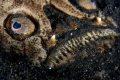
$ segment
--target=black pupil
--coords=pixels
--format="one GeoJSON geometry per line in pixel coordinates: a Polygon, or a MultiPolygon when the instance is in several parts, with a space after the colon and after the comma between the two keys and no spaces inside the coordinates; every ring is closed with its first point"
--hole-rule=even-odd
{"type": "Polygon", "coordinates": [[[94,0],[91,0],[91,2],[94,2],[94,0]]]}
{"type": "Polygon", "coordinates": [[[21,27],[21,24],[20,24],[16,22],[15,22],[13,26],[16,30],[17,29],[21,27]]]}

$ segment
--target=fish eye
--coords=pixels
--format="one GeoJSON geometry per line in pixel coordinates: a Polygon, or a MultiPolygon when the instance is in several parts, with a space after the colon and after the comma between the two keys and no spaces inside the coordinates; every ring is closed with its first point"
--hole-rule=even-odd
{"type": "Polygon", "coordinates": [[[19,29],[21,26],[21,24],[17,22],[16,21],[13,25],[14,30],[15,29],[19,29]]]}
{"type": "Polygon", "coordinates": [[[8,34],[13,38],[18,40],[22,40],[29,37],[33,35],[33,32],[34,34],[37,28],[35,22],[32,20],[30,20],[32,19],[27,16],[20,14],[11,14],[13,15],[9,15],[7,19],[6,17],[5,24],[4,25],[8,34]]]}
{"type": "Polygon", "coordinates": [[[91,0],[91,2],[96,2],[93,0],[91,0]]]}

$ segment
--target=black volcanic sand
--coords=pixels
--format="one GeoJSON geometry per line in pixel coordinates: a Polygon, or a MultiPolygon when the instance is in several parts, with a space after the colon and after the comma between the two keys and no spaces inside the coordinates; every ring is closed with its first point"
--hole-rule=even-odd
{"type": "MultiPolygon", "coordinates": [[[[48,70],[44,67],[34,67],[31,63],[27,58],[26,56],[19,55],[14,52],[12,52],[8,53],[4,51],[5,50],[1,48],[0,51],[0,80],[41,80],[82,80],[90,79],[91,80],[101,80],[99,79],[108,80],[119,80],[120,78],[120,41],[119,43],[120,37],[116,37],[115,44],[112,48],[105,51],[104,53],[100,54],[95,54],[93,57],[91,51],[86,58],[82,59],[81,58],[77,59],[74,63],[70,64],[69,67],[64,67],[58,70],[48,70]]],[[[52,6],[47,6],[44,8],[47,15],[50,20],[53,30],[53,32],[55,32],[56,26],[59,23],[65,26],[62,26],[68,28],[69,28],[69,24],[68,26],[67,21],[75,21],[79,23],[83,23],[84,24],[79,24],[81,28],[84,26],[88,26],[83,28],[86,28],[90,26],[91,26],[91,21],[87,21],[81,20],[78,19],[65,14],[56,9],[52,6]]],[[[99,8],[103,13],[106,16],[111,16],[117,23],[119,27],[118,26],[118,31],[120,31],[120,1],[118,0],[99,0],[99,2],[97,2],[97,4],[99,8]]],[[[73,1],[71,0],[71,3],[79,9],[83,11],[83,12],[92,13],[96,13],[98,12],[94,10],[88,11],[79,7],[78,6],[74,0],[73,1]]],[[[64,38],[69,38],[69,32],[67,32],[58,37],[59,40],[61,40],[64,38]]],[[[109,25],[110,27],[113,25],[109,25]]],[[[74,34],[74,31],[70,31],[73,32],[74,34]]]]}

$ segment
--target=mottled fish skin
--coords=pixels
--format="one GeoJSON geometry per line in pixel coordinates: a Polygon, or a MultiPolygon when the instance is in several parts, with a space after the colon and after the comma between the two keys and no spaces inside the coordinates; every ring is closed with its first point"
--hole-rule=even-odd
{"type": "Polygon", "coordinates": [[[109,36],[110,37],[114,37],[120,35],[113,30],[109,29],[100,29],[98,30],[94,30],[90,32],[88,32],[84,35],[79,37],[73,38],[64,43],[64,45],[62,45],[57,48],[56,49],[55,51],[51,52],[50,56],[48,58],[46,65],[47,68],[52,69],[56,69],[65,64],[68,64],[76,59],[73,58],[78,55],[74,53],[74,50],[79,47],[85,46],[90,43],[95,41],[95,40],[100,38],[109,36]]]}
{"type": "MultiPolygon", "coordinates": [[[[41,40],[47,40],[50,35],[49,35],[52,31],[52,29],[51,24],[44,11],[43,7],[46,5],[52,5],[56,8],[69,15],[76,17],[80,19],[87,18],[87,19],[91,19],[91,17],[87,17],[90,15],[77,9],[67,0],[0,0],[0,32],[1,38],[0,40],[2,44],[0,45],[6,50],[4,51],[9,52],[11,51],[11,47],[16,53],[21,54],[26,54],[29,60],[32,61],[35,66],[39,65],[40,67],[42,62],[46,59],[47,53],[47,52],[43,47],[41,43],[41,40]],[[28,26],[25,30],[20,30],[16,32],[16,29],[12,28],[14,34],[14,31],[16,34],[17,35],[11,34],[11,19],[18,22],[19,21],[19,19],[23,22],[19,22],[19,23],[23,24],[20,26],[27,26],[28,23],[29,28],[28,26]],[[23,15],[24,16],[20,19],[20,17],[18,18],[18,14],[21,15],[23,15]],[[29,21],[29,23],[26,22],[26,24],[25,21],[29,21]],[[23,19],[24,17],[24,20],[21,20],[21,19],[23,19]],[[12,17],[15,16],[14,18],[12,17]],[[22,32],[22,36],[21,34],[22,32]]],[[[25,27],[21,28],[22,29],[25,27]]],[[[93,17],[95,17],[94,15],[93,17]]],[[[13,24],[14,26],[14,23],[13,24]]]]}
{"type": "MultiPolygon", "coordinates": [[[[43,7],[46,5],[52,5],[59,10],[60,10],[65,13],[71,16],[73,16],[77,18],[82,19],[89,20],[97,18],[95,14],[89,14],[79,10],[72,5],[69,1],[70,0],[0,0],[0,33],[1,37],[0,40],[1,44],[0,45],[4,48],[6,52],[11,52],[12,50],[17,53],[20,54],[27,55],[28,59],[33,62],[34,66],[41,66],[41,62],[42,62],[46,59],[47,55],[47,50],[44,48],[43,47],[42,40],[45,41],[50,37],[52,30],[51,24],[44,11],[43,7]],[[23,15],[25,21],[21,22],[23,23],[26,21],[30,21],[26,19],[30,19],[31,20],[28,26],[32,24],[33,24],[34,28],[33,27],[25,29],[25,34],[24,33],[21,37],[21,34],[18,38],[19,33],[17,31],[17,35],[11,34],[9,30],[10,29],[11,31],[11,24],[6,24],[6,21],[10,22],[8,21],[10,20],[5,20],[9,18],[9,16],[14,17],[10,15],[16,15],[18,14],[23,15]],[[25,35],[27,33],[31,33],[26,36],[25,35]],[[9,27],[7,29],[5,26],[5,25],[9,27]],[[30,30],[30,29],[32,30],[27,32],[26,30],[30,30]],[[32,29],[36,28],[35,29],[35,30],[32,29]]],[[[65,53],[62,58],[65,57],[64,59],[66,59],[65,62],[68,58],[68,57],[70,58],[69,61],[74,61],[71,59],[73,55],[74,56],[75,56],[74,53],[71,57],[71,55],[65,53]]],[[[72,39],[74,40],[69,42],[73,44],[70,46],[74,46],[76,47],[79,46],[75,43],[74,42],[75,39],[72,39]]],[[[72,50],[67,44],[68,44],[67,42],[66,45],[64,46],[68,47],[70,51],[71,49],[73,52],[74,48],[72,50]]],[[[88,42],[86,41],[85,41],[81,43],[84,44],[84,42],[88,42]]],[[[112,19],[109,19],[109,23],[111,20],[112,19]]],[[[64,52],[67,50],[63,50],[64,52]]],[[[63,48],[67,49],[65,47],[63,48]]],[[[15,16],[14,18],[16,18],[15,16]]],[[[22,17],[21,19],[23,19],[22,17]]],[[[24,24],[23,26],[25,26],[24,24]]],[[[14,29],[13,30],[14,32],[14,29]]],[[[77,40],[76,41],[77,43],[77,40]]],[[[59,52],[59,49],[58,50],[59,52]]]]}

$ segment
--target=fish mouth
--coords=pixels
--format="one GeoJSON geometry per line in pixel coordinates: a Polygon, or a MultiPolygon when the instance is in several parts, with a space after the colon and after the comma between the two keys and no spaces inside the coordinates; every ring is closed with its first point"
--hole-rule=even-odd
{"type": "MultiPolygon", "coordinates": [[[[74,56],[76,57],[78,55],[79,57],[79,54],[77,54],[76,55],[75,50],[79,49],[81,47],[85,46],[87,49],[87,45],[92,43],[95,42],[100,39],[102,42],[102,37],[105,37],[107,40],[107,37],[111,39],[112,37],[113,39],[111,40],[114,40],[115,37],[120,35],[117,30],[110,28],[106,28],[100,27],[102,28],[95,28],[94,31],[91,27],[91,29],[80,29],[80,31],[78,30],[79,31],[74,31],[72,36],[69,35],[69,37],[72,37],[68,39],[68,38],[65,40],[60,44],[59,45],[57,44],[53,50],[52,49],[46,60],[45,67],[50,70],[54,69],[58,69],[63,66],[64,66],[68,65],[67,66],[76,60],[74,57],[74,56]],[[71,56],[73,57],[71,58],[65,57],[67,58],[63,60],[63,61],[61,60],[63,59],[59,56],[63,56],[64,54],[63,53],[65,53],[65,55],[70,55],[71,56]],[[62,61],[63,62],[62,64],[61,61],[62,61]],[[77,38],[76,36],[77,34],[77,38]],[[72,52],[73,54],[71,54],[72,52]],[[73,55],[74,53],[75,55],[73,55]]],[[[58,42],[59,44],[59,39],[58,42]]]]}

